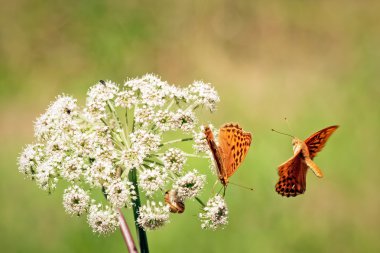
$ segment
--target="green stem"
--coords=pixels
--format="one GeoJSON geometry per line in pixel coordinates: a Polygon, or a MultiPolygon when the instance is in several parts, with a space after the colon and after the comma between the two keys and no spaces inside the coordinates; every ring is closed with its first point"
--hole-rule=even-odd
{"type": "Polygon", "coordinates": [[[194,198],[204,207],[206,206],[202,200],[197,197],[194,198]]]}
{"type": "Polygon", "coordinates": [[[122,126],[122,124],[118,116],[114,107],[110,102],[111,101],[107,101],[107,105],[112,114],[113,117],[118,127],[121,134],[121,138],[122,138],[121,142],[125,144],[123,145],[129,146],[129,142],[122,126]]]}
{"type": "Polygon", "coordinates": [[[140,247],[140,253],[149,253],[148,241],[146,233],[138,224],[137,221],[139,214],[138,212],[141,206],[140,196],[137,181],[137,170],[135,169],[131,169],[129,173],[129,178],[130,180],[133,184],[135,188],[136,195],[136,199],[132,202],[134,203],[133,207],[134,219],[140,247]]]}
{"type": "Polygon", "coordinates": [[[174,140],[163,143],[158,146],[161,147],[166,145],[180,142],[181,142],[194,140],[193,139],[192,137],[188,137],[190,138],[186,138],[174,140]]]}

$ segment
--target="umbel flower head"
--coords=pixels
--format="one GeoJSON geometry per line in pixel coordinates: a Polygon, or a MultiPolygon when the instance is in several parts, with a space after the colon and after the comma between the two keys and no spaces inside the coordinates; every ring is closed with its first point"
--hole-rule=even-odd
{"type": "MultiPolygon", "coordinates": [[[[137,223],[146,230],[153,230],[161,227],[168,223],[170,217],[168,204],[163,204],[165,192],[172,188],[181,203],[188,199],[198,199],[206,181],[204,173],[208,166],[190,170],[187,162],[195,157],[208,158],[203,154],[208,151],[197,112],[204,107],[213,113],[219,100],[218,94],[210,84],[198,81],[184,88],[174,86],[154,75],[148,74],[142,77],[128,80],[122,84],[117,84],[111,81],[100,81],[88,89],[85,107],[78,105],[77,100],[69,95],[60,95],[34,123],[35,142],[26,146],[18,158],[19,171],[29,179],[34,180],[40,188],[50,193],[54,192],[60,181],[66,181],[69,186],[63,193],[63,207],[69,215],[80,216],[87,215],[88,224],[95,233],[106,234],[115,231],[118,225],[117,208],[132,208],[139,214],[137,223]],[[186,152],[181,142],[193,142],[194,154],[186,152]],[[135,204],[137,199],[146,201],[141,207],[135,204]],[[104,194],[105,199],[96,199],[100,192],[104,194]]],[[[204,210],[202,227],[212,228],[224,223],[227,211],[218,216],[219,212],[213,211],[217,205],[223,211],[221,198],[207,204],[204,210]]]]}
{"type": "Polygon", "coordinates": [[[209,199],[206,205],[203,210],[203,213],[200,213],[199,216],[202,222],[201,227],[204,229],[210,229],[214,230],[227,224],[228,222],[228,209],[225,201],[220,195],[216,195],[216,196],[209,199]]]}

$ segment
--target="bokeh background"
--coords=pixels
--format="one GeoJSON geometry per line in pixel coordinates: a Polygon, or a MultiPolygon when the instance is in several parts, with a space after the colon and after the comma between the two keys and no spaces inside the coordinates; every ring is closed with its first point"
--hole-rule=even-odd
{"type": "MultiPolygon", "coordinates": [[[[232,182],[255,187],[253,193],[231,185],[228,189],[227,199],[230,210],[230,224],[223,230],[211,232],[201,230],[197,218],[198,206],[190,201],[184,215],[174,216],[171,223],[163,229],[148,234],[151,252],[380,252],[379,152],[380,108],[380,1],[343,1],[333,0],[311,1],[215,1],[150,1],[146,0],[74,1],[15,0],[1,2],[0,17],[0,252],[126,252],[119,231],[108,237],[93,236],[84,218],[72,218],[65,214],[61,202],[62,185],[52,196],[40,190],[35,183],[24,179],[17,169],[16,160],[24,145],[33,141],[33,121],[59,93],[75,95],[83,105],[87,88],[101,79],[110,79],[121,83],[128,77],[140,76],[146,73],[155,73],[171,83],[185,85],[200,79],[213,84],[220,93],[221,99],[218,111],[203,120],[213,122],[216,126],[229,121],[239,122],[245,129],[253,132],[253,145],[245,162],[232,178],[232,182]],[[325,173],[325,178],[319,179],[309,172],[306,194],[293,199],[283,198],[275,193],[274,186],[278,178],[276,168],[292,154],[290,139],[269,131],[274,128],[305,138],[315,131],[332,124],[342,125],[315,161],[325,173]],[[291,130],[287,127],[283,117],[288,117],[291,130]]],[[[200,163],[193,166],[207,168],[207,164],[200,163]]],[[[209,178],[208,193],[214,181],[209,178]]],[[[132,213],[126,213],[130,222],[132,213]]]]}

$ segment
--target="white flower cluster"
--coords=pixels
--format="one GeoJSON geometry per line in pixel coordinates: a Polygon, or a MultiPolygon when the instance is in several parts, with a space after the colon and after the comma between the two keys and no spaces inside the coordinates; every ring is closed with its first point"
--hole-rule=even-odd
{"type": "Polygon", "coordinates": [[[196,197],[203,188],[204,184],[205,184],[206,178],[204,175],[201,175],[195,170],[189,172],[183,176],[178,179],[173,186],[173,189],[176,190],[177,194],[178,197],[183,200],[188,198],[192,198],[196,197]]]}
{"type": "Polygon", "coordinates": [[[208,152],[207,145],[195,111],[202,107],[214,111],[219,98],[214,88],[208,84],[197,81],[185,88],[180,88],[170,84],[151,74],[129,80],[120,85],[110,81],[101,81],[88,89],[85,107],[77,106],[77,100],[70,96],[65,95],[59,96],[35,122],[35,132],[36,142],[25,147],[19,158],[19,171],[36,182],[41,189],[51,192],[57,187],[58,180],[68,181],[69,186],[63,193],[63,204],[66,212],[71,215],[87,215],[88,222],[93,231],[102,234],[113,232],[118,225],[117,208],[137,208],[135,201],[139,198],[138,193],[146,195],[142,198],[148,202],[137,210],[139,214],[138,224],[146,230],[158,228],[169,221],[169,205],[157,204],[164,200],[165,191],[173,190],[181,203],[187,199],[196,199],[205,185],[206,177],[195,170],[186,170],[187,157],[197,157],[197,154],[189,154],[178,148],[181,141],[193,141],[195,153],[208,152]],[[94,200],[93,191],[104,192],[104,201],[94,200]],[[172,140],[168,131],[182,138],[172,140]]]}
{"type": "Polygon", "coordinates": [[[91,205],[87,219],[89,224],[93,231],[93,232],[101,234],[108,234],[115,231],[119,225],[118,214],[116,210],[112,209],[108,206],[104,207],[100,204],[96,205],[91,205]]]}
{"type": "Polygon", "coordinates": [[[153,202],[148,201],[146,205],[142,206],[139,211],[139,216],[137,220],[137,222],[140,226],[146,230],[154,230],[159,228],[163,226],[168,222],[169,218],[169,206],[165,205],[163,205],[160,201],[157,205],[156,203],[152,201],[153,202]]]}
{"type": "Polygon", "coordinates": [[[219,195],[217,195],[214,197],[209,199],[209,200],[203,210],[204,212],[200,214],[199,215],[200,218],[202,222],[201,227],[204,229],[210,229],[214,230],[227,224],[228,222],[228,209],[224,199],[219,195]]]}
{"type": "Polygon", "coordinates": [[[79,216],[87,211],[89,207],[90,203],[90,197],[85,190],[76,185],[70,187],[64,191],[63,200],[63,204],[65,209],[67,213],[73,215],[77,215],[79,216]]]}
{"type": "Polygon", "coordinates": [[[175,148],[170,148],[164,155],[162,159],[164,163],[165,168],[166,168],[170,171],[174,172],[175,173],[181,173],[183,169],[184,164],[186,163],[187,159],[185,156],[184,152],[179,149],[175,148]]]}

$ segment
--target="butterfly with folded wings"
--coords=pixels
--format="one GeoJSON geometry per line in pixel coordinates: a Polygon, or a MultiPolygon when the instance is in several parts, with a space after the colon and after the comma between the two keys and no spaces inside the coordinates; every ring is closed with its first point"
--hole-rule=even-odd
{"type": "Polygon", "coordinates": [[[245,158],[251,145],[252,139],[251,133],[245,131],[237,124],[233,124],[232,123],[223,125],[219,130],[218,139],[218,146],[216,143],[214,137],[210,127],[206,126],[204,132],[209,147],[211,151],[216,165],[218,177],[225,190],[229,182],[229,179],[236,171],[245,158]]]}

